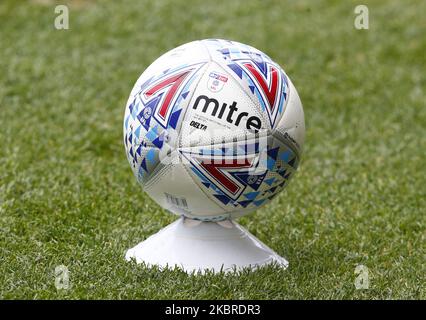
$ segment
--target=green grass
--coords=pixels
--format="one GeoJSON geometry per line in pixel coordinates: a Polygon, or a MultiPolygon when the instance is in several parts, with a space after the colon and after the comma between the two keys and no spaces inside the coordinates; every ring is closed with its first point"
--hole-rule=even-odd
{"type": "Polygon", "coordinates": [[[353,25],[356,2],[338,1],[218,1],[72,1],[70,7],[70,31],[56,31],[53,26],[55,15],[53,1],[9,1],[0,2],[0,299],[106,298],[179,299],[183,298],[260,299],[426,299],[426,170],[426,58],[426,1],[364,1],[370,10],[370,30],[356,30],[353,25]],[[189,276],[180,271],[157,271],[123,261],[124,251],[176,219],[163,210],[140,191],[128,165],[122,142],[122,120],[125,102],[137,77],[157,56],[178,45],[196,39],[214,37],[227,38],[250,44],[264,51],[282,65],[295,83],[304,105],[307,129],[305,152],[298,172],[287,189],[265,208],[240,220],[252,233],[290,261],[290,268],[284,271],[272,267],[236,275],[189,276]],[[54,268],[61,263],[69,267],[71,289],[59,291],[54,286],[54,268]],[[370,290],[356,290],[354,269],[360,263],[370,269],[370,290]]]}

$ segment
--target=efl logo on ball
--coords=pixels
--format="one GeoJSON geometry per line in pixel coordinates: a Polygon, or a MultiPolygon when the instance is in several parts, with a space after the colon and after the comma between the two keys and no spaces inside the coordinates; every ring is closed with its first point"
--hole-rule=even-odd
{"type": "Polygon", "coordinates": [[[210,78],[208,82],[208,86],[209,90],[215,93],[220,91],[226,83],[228,81],[228,77],[227,77],[216,72],[211,72],[209,75],[210,78]]]}
{"type": "Polygon", "coordinates": [[[208,39],[185,44],[166,53],[149,66],[137,81],[127,102],[124,120],[124,142],[128,159],[136,177],[145,190],[158,204],[174,213],[196,219],[214,221],[241,216],[257,209],[272,200],[286,186],[296,170],[300,160],[305,133],[303,108],[295,87],[280,66],[258,49],[236,42],[217,39],[208,39]]]}

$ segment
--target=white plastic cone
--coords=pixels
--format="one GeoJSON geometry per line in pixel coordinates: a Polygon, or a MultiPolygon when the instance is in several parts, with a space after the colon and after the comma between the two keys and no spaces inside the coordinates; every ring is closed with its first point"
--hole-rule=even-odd
{"type": "Polygon", "coordinates": [[[256,268],[273,263],[284,268],[288,267],[288,262],[264,244],[236,222],[228,220],[220,222],[203,222],[182,217],[169,225],[136,246],[128,250],[126,254],[127,261],[134,258],[138,264],[143,262],[149,266],[157,265],[161,268],[172,267],[179,267],[189,273],[210,270],[214,272],[240,270],[244,268],[256,268]]]}

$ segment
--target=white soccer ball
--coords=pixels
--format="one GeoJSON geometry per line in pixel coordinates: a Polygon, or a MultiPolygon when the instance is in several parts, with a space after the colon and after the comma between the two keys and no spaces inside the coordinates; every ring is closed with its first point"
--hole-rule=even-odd
{"type": "Polygon", "coordinates": [[[208,39],[188,43],[171,50],[152,63],[138,79],[127,102],[124,119],[124,142],[129,162],[138,181],[146,192],[162,207],[176,214],[206,221],[215,221],[242,216],[266,204],[285,187],[297,168],[302,150],[305,130],[303,108],[297,92],[291,81],[281,68],[264,53],[250,46],[232,41],[216,39],[208,39]]]}

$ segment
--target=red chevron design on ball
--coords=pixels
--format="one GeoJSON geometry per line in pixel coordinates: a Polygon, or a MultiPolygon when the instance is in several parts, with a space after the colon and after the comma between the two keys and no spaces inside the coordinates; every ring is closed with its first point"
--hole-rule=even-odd
{"type": "Polygon", "coordinates": [[[194,69],[189,69],[177,74],[171,76],[162,80],[146,90],[144,94],[145,98],[148,98],[155,95],[161,91],[169,87],[167,91],[164,99],[161,105],[158,109],[157,113],[161,119],[165,120],[167,115],[173,99],[180,86],[185,79],[194,69]]]}
{"type": "Polygon", "coordinates": [[[251,63],[248,62],[243,64],[256,80],[260,86],[266,97],[268,101],[271,113],[272,114],[274,110],[276,102],[278,89],[279,79],[279,72],[274,66],[270,66],[270,85],[264,77],[251,63]]]}
{"type": "Polygon", "coordinates": [[[236,195],[240,188],[240,187],[227,176],[223,172],[223,170],[235,169],[239,169],[250,168],[253,164],[247,159],[238,159],[235,158],[231,159],[207,159],[207,161],[203,160],[200,161],[200,165],[213,177],[231,193],[236,195]]]}

